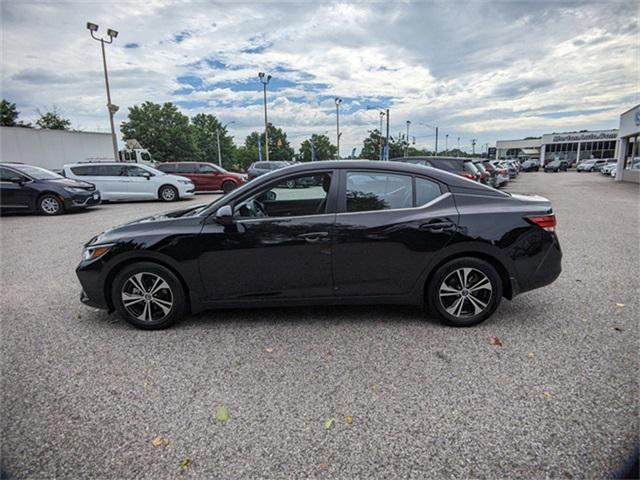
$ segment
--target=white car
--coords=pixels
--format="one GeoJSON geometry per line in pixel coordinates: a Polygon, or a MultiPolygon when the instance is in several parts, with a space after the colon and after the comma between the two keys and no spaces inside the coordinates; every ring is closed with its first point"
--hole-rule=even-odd
{"type": "Polygon", "coordinates": [[[195,187],[190,179],[165,173],[146,165],[117,162],[97,162],[95,163],[81,163],[65,165],[63,169],[63,175],[68,178],[90,182],[96,186],[100,192],[102,200],[110,201],[133,200],[149,200],[158,199],[164,201],[175,201],[179,199],[194,196],[195,187]]]}

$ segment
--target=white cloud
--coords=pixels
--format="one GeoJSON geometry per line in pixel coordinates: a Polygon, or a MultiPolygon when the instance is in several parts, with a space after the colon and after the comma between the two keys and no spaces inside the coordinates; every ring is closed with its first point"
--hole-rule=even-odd
{"type": "Polygon", "coordinates": [[[121,31],[119,37],[107,49],[114,103],[122,106],[116,120],[124,121],[128,107],[146,101],[200,101],[194,109],[182,108],[186,113],[213,112],[225,122],[236,121],[230,128],[239,144],[251,130],[262,128],[261,86],[255,77],[258,70],[274,75],[269,96],[270,121],[288,131],[295,145],[312,132],[335,134],[335,96],[344,97],[341,122],[343,155],[360,144],[369,129],[378,128],[378,111],[365,109],[376,104],[391,108],[391,132],[404,131],[406,120],[412,120],[412,133],[418,137],[418,145],[433,144],[432,131],[422,123],[435,124],[466,147],[473,136],[481,144],[520,135],[539,134],[553,130],[616,127],[618,114],[639,101],[638,21],[631,16],[618,14],[629,7],[622,3],[431,2],[427,3],[272,2],[234,3],[149,1],[128,3],[118,2],[2,2],[2,96],[16,103],[26,119],[34,118],[36,108],[45,109],[55,105],[78,126],[88,130],[108,128],[99,44],[91,40],[84,26],[87,20],[121,31]],[[203,86],[192,90],[177,79],[188,75],[200,78],[203,86]],[[124,48],[128,44],[138,44],[139,48],[124,48]]]}

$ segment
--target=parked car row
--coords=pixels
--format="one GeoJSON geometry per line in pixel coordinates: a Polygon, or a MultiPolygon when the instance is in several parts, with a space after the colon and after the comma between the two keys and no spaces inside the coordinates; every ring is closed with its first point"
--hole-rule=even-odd
{"type": "Polygon", "coordinates": [[[246,175],[228,172],[217,166],[204,162],[171,162],[160,164],[155,168],[147,165],[118,162],[100,162],[78,163],[64,165],[60,174],[39,167],[18,163],[0,163],[0,188],[1,200],[0,207],[3,212],[36,212],[47,215],[55,215],[68,211],[93,206],[105,201],[159,200],[169,202],[191,197],[197,192],[220,191],[227,193],[247,182],[246,175]]]}

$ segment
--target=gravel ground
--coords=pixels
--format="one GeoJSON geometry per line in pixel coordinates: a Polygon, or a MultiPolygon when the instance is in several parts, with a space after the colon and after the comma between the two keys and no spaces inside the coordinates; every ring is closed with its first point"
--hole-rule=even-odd
{"type": "MultiPolygon", "coordinates": [[[[639,197],[637,185],[615,183],[599,174],[522,174],[508,190],[537,193],[552,199],[559,221],[558,231],[564,250],[564,272],[553,285],[504,302],[491,320],[473,329],[448,329],[411,308],[375,306],[214,311],[191,317],[165,332],[138,331],[117,318],[79,304],[79,286],[74,273],[83,243],[104,228],[168,208],[158,203],[109,205],[57,218],[18,216],[0,218],[1,260],[2,455],[4,471],[17,478],[398,478],[453,477],[602,478],[613,474],[638,442],[639,197]],[[218,406],[227,406],[231,416],[226,423],[215,419],[218,406]],[[504,346],[490,345],[489,336],[498,336],[504,346]]],[[[199,196],[188,203],[203,202],[212,196],[199,196]]]]}

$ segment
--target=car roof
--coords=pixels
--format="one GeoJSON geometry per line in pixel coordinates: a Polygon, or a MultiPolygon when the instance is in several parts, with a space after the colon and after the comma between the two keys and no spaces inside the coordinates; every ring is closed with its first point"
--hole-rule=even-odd
{"type": "MultiPolygon", "coordinates": [[[[369,169],[381,171],[381,170],[399,173],[413,174],[430,176],[451,186],[457,186],[469,188],[471,183],[476,183],[457,175],[435,168],[398,161],[360,160],[326,160],[322,161],[306,162],[288,166],[277,171],[284,173],[287,172],[302,172],[320,169],[369,169]]],[[[412,159],[421,158],[431,158],[429,157],[407,157],[412,159]]],[[[457,158],[455,157],[440,157],[443,158],[457,158]]]]}
{"type": "Polygon", "coordinates": [[[65,164],[64,167],[90,166],[101,165],[111,166],[114,165],[130,165],[150,167],[148,165],[140,163],[130,162],[78,162],[74,163],[65,164]]]}

